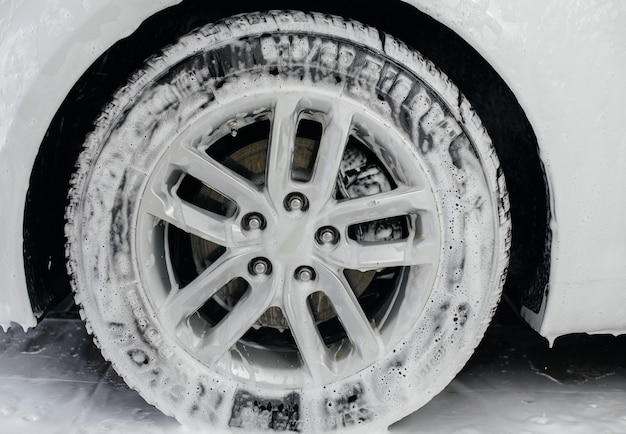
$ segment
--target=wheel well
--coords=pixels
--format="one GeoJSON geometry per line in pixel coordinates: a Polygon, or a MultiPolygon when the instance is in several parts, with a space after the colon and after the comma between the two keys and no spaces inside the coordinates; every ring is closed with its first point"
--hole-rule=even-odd
{"type": "MultiPolygon", "coordinates": [[[[445,72],[467,97],[482,120],[494,143],[506,178],[510,196],[513,227],[509,277],[505,286],[505,295],[518,307],[523,304],[538,312],[548,278],[551,235],[549,227],[550,213],[548,188],[533,129],[511,90],[490,65],[468,44],[450,29],[402,1],[394,0],[386,2],[384,13],[374,8],[355,8],[342,2],[322,0],[315,3],[315,10],[358,20],[391,34],[417,49],[445,72]]],[[[90,131],[102,108],[130,74],[141,66],[145,58],[200,25],[238,13],[251,11],[260,7],[245,0],[211,3],[188,0],[151,16],[130,36],[118,42],[96,60],[73,87],[55,115],[43,140],[31,174],[24,219],[24,255],[29,294],[34,311],[38,316],[71,291],[65,265],[64,212],[69,181],[85,136],[90,131]]],[[[283,9],[293,7],[293,2],[282,0],[265,0],[263,9],[283,9]]]]}

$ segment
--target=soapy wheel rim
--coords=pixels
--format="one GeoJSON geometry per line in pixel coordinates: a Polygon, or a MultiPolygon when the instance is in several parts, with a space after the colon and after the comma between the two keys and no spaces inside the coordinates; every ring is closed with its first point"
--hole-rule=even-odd
{"type": "Polygon", "coordinates": [[[220,124],[209,118],[182,134],[162,156],[145,189],[138,214],[140,262],[155,256],[166,257],[162,268],[151,272],[168,276],[169,284],[157,289],[149,285],[159,319],[196,358],[211,366],[227,366],[230,373],[238,363],[251,363],[273,372],[276,367],[293,370],[293,385],[330,382],[372,364],[398,341],[399,335],[382,333],[386,324],[413,323],[416,313],[397,308],[414,291],[429,292],[414,279],[432,283],[440,254],[440,238],[437,207],[425,174],[416,160],[410,174],[400,172],[401,167],[388,167],[391,160],[409,158],[400,135],[389,131],[390,126],[352,102],[340,101],[305,87],[297,91],[266,93],[253,116],[235,117],[242,109],[243,100],[231,103],[232,116],[223,115],[220,124]],[[290,251],[288,237],[297,238],[302,246],[290,251]],[[194,136],[206,130],[216,131],[202,142],[194,136]],[[363,218],[363,209],[374,200],[377,204],[363,218]],[[307,132],[303,125],[314,124],[315,133],[307,132]],[[141,242],[163,236],[163,242],[141,242]],[[275,355],[279,353],[285,362],[276,364],[275,355]],[[387,141],[375,141],[375,136],[387,137],[387,141]]]}

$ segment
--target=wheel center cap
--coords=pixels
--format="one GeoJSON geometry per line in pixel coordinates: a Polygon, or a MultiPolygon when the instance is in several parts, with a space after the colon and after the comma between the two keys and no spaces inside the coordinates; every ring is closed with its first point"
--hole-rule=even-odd
{"type": "Polygon", "coordinates": [[[290,221],[281,221],[277,227],[275,233],[275,244],[277,253],[282,256],[286,257],[287,261],[292,258],[294,259],[301,258],[310,252],[312,236],[305,223],[299,220],[285,219],[290,221]]]}

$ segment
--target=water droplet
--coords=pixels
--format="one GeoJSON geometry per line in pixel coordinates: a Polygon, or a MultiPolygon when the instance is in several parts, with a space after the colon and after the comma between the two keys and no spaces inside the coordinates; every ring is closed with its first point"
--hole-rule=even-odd
{"type": "Polygon", "coordinates": [[[233,138],[237,136],[238,132],[237,123],[234,121],[233,121],[229,123],[228,126],[230,129],[230,133],[233,138]]]}

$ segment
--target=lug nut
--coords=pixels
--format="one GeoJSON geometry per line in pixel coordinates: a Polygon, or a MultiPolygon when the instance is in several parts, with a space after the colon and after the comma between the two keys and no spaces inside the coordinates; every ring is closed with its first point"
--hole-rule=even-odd
{"type": "Polygon", "coordinates": [[[266,221],[262,215],[257,213],[250,213],[243,217],[242,225],[244,229],[249,230],[264,229],[266,225],[266,221]]]}
{"type": "Polygon", "coordinates": [[[266,273],[268,268],[266,263],[262,261],[258,261],[254,264],[253,269],[256,274],[262,274],[266,273]]]}
{"type": "Polygon", "coordinates": [[[303,204],[302,200],[298,197],[294,197],[290,199],[289,205],[292,211],[293,210],[299,210],[302,208],[303,204]]]}
{"type": "Polygon", "coordinates": [[[334,241],[334,235],[333,231],[329,230],[324,230],[321,234],[321,240],[325,243],[329,243],[333,241],[334,241]]]}
{"type": "Polygon", "coordinates": [[[251,229],[259,229],[261,225],[261,220],[257,217],[256,216],[249,219],[248,224],[251,229]]]}
{"type": "Polygon", "coordinates": [[[296,279],[301,280],[299,281],[307,282],[315,279],[315,271],[310,267],[306,266],[302,266],[297,269],[296,268],[295,275],[296,279]]]}
{"type": "Polygon", "coordinates": [[[249,270],[251,274],[256,275],[260,275],[264,274],[267,275],[271,273],[271,264],[268,259],[262,258],[256,258],[251,261],[249,265],[249,270]]]}
{"type": "Polygon", "coordinates": [[[330,226],[326,226],[319,229],[316,234],[316,240],[321,244],[336,244],[339,239],[339,235],[338,231],[334,228],[330,226]]]}
{"type": "Polygon", "coordinates": [[[284,203],[285,209],[289,211],[306,211],[308,208],[308,199],[303,194],[299,193],[291,193],[285,197],[284,203]]]}

